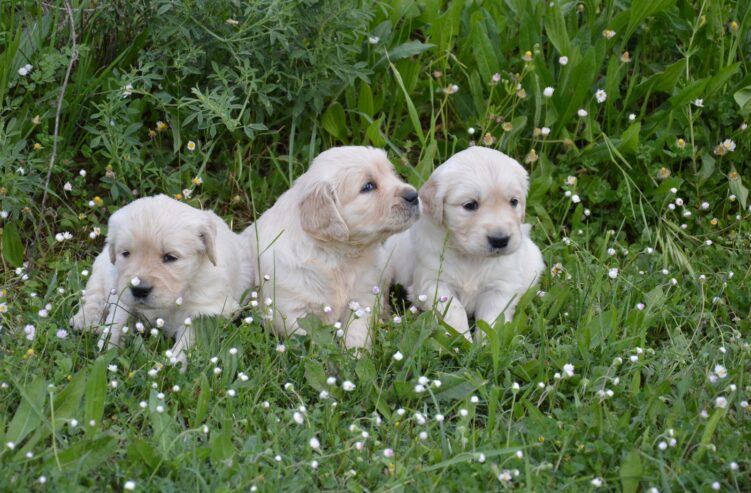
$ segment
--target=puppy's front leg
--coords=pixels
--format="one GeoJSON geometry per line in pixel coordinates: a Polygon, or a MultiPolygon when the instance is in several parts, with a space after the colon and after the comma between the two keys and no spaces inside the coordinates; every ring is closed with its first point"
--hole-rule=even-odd
{"type": "Polygon", "coordinates": [[[422,293],[434,293],[435,298],[428,295],[424,301],[420,300],[421,294],[412,295],[416,304],[421,310],[426,311],[435,309],[437,315],[442,317],[443,321],[452,327],[459,333],[469,340],[471,340],[471,336],[466,309],[450,287],[442,283],[438,283],[438,285],[424,286],[422,293]],[[442,302],[443,298],[447,301],[442,302]]]}
{"type": "MultiPolygon", "coordinates": [[[[499,290],[490,290],[483,293],[479,296],[475,316],[476,320],[482,320],[489,324],[491,327],[497,322],[502,314],[506,322],[511,321],[514,315],[515,308],[518,301],[518,293],[506,292],[499,290]]],[[[478,330],[477,335],[478,340],[483,338],[482,331],[478,330]]]]}
{"type": "Polygon", "coordinates": [[[348,350],[353,348],[369,350],[372,344],[372,338],[370,334],[371,316],[367,315],[360,318],[354,318],[348,325],[345,331],[345,346],[348,350]]]}
{"type": "Polygon", "coordinates": [[[172,356],[170,361],[174,366],[181,362],[180,372],[184,374],[187,370],[187,351],[195,344],[195,332],[191,326],[182,325],[175,330],[175,344],[172,349],[172,356]]]}
{"type": "Polygon", "coordinates": [[[103,332],[98,344],[99,350],[103,349],[104,343],[109,333],[109,341],[106,349],[111,349],[115,347],[120,347],[120,341],[123,327],[129,318],[129,312],[122,306],[114,303],[109,305],[108,306],[109,312],[105,326],[105,331],[103,332]]]}
{"type": "Polygon", "coordinates": [[[108,299],[110,298],[110,290],[115,287],[117,278],[117,273],[114,267],[111,263],[106,249],[98,255],[93,265],[91,275],[86,285],[85,292],[80,308],[70,321],[73,328],[80,330],[92,328],[97,326],[102,323],[108,299]]]}

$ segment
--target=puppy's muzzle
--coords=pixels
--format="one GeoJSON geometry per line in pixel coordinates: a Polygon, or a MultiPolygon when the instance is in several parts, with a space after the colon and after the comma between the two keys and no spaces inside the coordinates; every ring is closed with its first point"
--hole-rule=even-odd
{"type": "Polygon", "coordinates": [[[153,289],[153,287],[140,285],[138,286],[132,286],[130,289],[132,294],[134,298],[141,301],[145,300],[153,289]]]}
{"type": "Polygon", "coordinates": [[[507,247],[510,241],[511,237],[508,235],[504,236],[488,236],[487,238],[489,243],[492,250],[499,250],[507,247]]]}

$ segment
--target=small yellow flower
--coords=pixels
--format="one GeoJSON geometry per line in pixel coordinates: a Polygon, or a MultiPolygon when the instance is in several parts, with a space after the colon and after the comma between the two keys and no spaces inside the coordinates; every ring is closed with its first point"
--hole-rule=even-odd
{"type": "Polygon", "coordinates": [[[41,144],[37,142],[38,143],[34,143],[33,147],[35,151],[39,151],[43,148],[41,144]]]}
{"type": "Polygon", "coordinates": [[[662,179],[665,179],[671,176],[671,171],[667,168],[665,167],[661,167],[658,172],[658,177],[662,179]]]}
{"type": "Polygon", "coordinates": [[[536,149],[531,149],[525,158],[525,163],[526,163],[530,164],[535,162],[538,160],[538,156],[535,150],[536,149]]]}
{"type": "Polygon", "coordinates": [[[505,132],[509,132],[513,130],[513,126],[511,122],[505,122],[502,124],[502,128],[505,132]]]}
{"type": "Polygon", "coordinates": [[[127,378],[130,379],[132,379],[135,373],[132,371],[131,370],[128,374],[127,378]]]}
{"type": "Polygon", "coordinates": [[[678,138],[676,141],[676,147],[679,149],[684,149],[686,145],[686,143],[684,139],[682,138],[678,138]]]}
{"type": "Polygon", "coordinates": [[[182,200],[183,198],[182,194],[178,193],[179,194],[175,194],[174,197],[177,200],[182,200]]]}
{"type": "Polygon", "coordinates": [[[731,30],[737,33],[739,26],[737,22],[738,21],[732,20],[729,25],[731,30]]]}
{"type": "Polygon", "coordinates": [[[736,170],[732,170],[728,175],[729,180],[733,181],[737,181],[739,179],[739,175],[737,171],[736,170]]]}
{"type": "Polygon", "coordinates": [[[66,379],[69,381],[71,381],[73,377],[71,376],[73,375],[70,374],[66,375],[66,379]]]}
{"type": "Polygon", "coordinates": [[[526,51],[522,57],[522,59],[526,62],[531,62],[533,59],[533,55],[531,51],[526,51]]]}
{"type": "Polygon", "coordinates": [[[149,129],[148,131],[148,135],[150,139],[153,139],[156,135],[156,131],[152,129],[149,129]]]}
{"type": "Polygon", "coordinates": [[[32,123],[35,125],[39,125],[41,123],[41,119],[40,115],[35,115],[32,119],[32,123]]]}
{"type": "Polygon", "coordinates": [[[545,441],[545,437],[541,435],[538,438],[538,442],[540,443],[544,443],[545,441]]]}
{"type": "Polygon", "coordinates": [[[710,220],[710,224],[714,226],[716,226],[718,224],[718,220],[717,218],[713,218],[710,220]]]}
{"type": "Polygon", "coordinates": [[[96,206],[102,206],[103,204],[103,200],[101,197],[97,196],[95,196],[93,200],[96,206]]]}
{"type": "Polygon", "coordinates": [[[495,142],[495,138],[488,132],[483,137],[483,142],[486,146],[490,146],[491,145],[495,142]]]}
{"type": "Polygon", "coordinates": [[[156,130],[160,132],[161,132],[167,129],[168,127],[168,125],[164,122],[160,120],[161,121],[157,121],[156,126],[156,130]]]}
{"type": "Polygon", "coordinates": [[[202,178],[199,176],[197,176],[192,179],[192,183],[197,186],[201,185],[203,182],[202,178]]]}
{"type": "Polygon", "coordinates": [[[632,60],[629,52],[627,51],[626,51],[621,55],[620,59],[622,63],[630,63],[632,60]]]}
{"type": "Polygon", "coordinates": [[[186,146],[188,150],[192,152],[193,151],[196,149],[196,145],[194,141],[190,140],[191,141],[188,141],[186,146]]]}
{"type": "Polygon", "coordinates": [[[35,354],[33,348],[29,348],[26,352],[24,358],[30,358],[34,356],[35,354]]]}

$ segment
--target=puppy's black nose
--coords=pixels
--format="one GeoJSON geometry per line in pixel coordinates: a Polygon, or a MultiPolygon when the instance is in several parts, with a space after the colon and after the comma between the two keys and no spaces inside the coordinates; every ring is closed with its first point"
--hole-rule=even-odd
{"type": "Polygon", "coordinates": [[[415,190],[409,190],[402,195],[402,198],[407,202],[412,205],[416,205],[418,202],[418,198],[419,196],[417,191],[415,190]]]}
{"type": "Polygon", "coordinates": [[[505,248],[508,244],[510,240],[510,236],[488,236],[487,238],[492,248],[496,249],[505,248]]]}
{"type": "Polygon", "coordinates": [[[130,288],[132,295],[136,298],[143,299],[147,297],[153,288],[144,286],[134,286],[130,288]]]}

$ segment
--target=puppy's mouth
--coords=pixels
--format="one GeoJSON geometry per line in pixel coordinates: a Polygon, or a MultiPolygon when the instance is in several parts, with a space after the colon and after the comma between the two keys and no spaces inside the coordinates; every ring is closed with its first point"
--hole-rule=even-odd
{"type": "Polygon", "coordinates": [[[392,211],[392,222],[395,231],[403,231],[412,225],[418,218],[420,213],[419,209],[419,205],[415,204],[403,205],[395,206],[392,211]]]}

